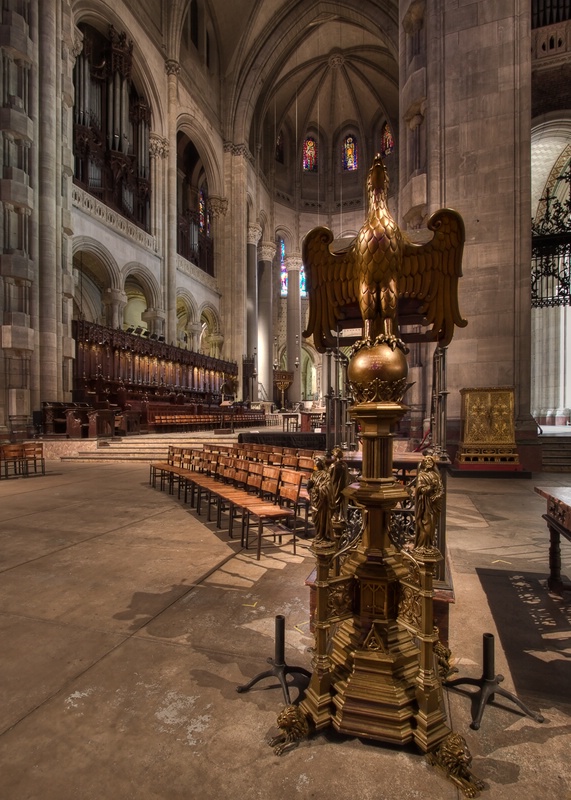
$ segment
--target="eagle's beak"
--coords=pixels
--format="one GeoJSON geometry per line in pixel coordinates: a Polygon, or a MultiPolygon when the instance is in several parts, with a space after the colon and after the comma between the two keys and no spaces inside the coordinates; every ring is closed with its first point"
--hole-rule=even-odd
{"type": "Polygon", "coordinates": [[[375,192],[380,192],[387,189],[388,179],[384,164],[380,155],[377,155],[374,160],[370,170],[369,180],[371,189],[375,192]]]}

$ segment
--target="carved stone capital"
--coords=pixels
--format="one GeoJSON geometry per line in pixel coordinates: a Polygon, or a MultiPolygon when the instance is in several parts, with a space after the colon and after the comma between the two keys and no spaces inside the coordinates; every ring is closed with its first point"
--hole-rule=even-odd
{"type": "Polygon", "coordinates": [[[73,58],[75,60],[83,50],[84,36],[79,28],[75,27],[73,31],[73,40],[70,51],[73,58]]]}
{"type": "Polygon", "coordinates": [[[223,197],[217,196],[209,196],[207,203],[208,209],[214,219],[217,219],[226,215],[228,208],[228,199],[223,197]]]}
{"type": "Polygon", "coordinates": [[[258,247],[258,257],[260,261],[268,262],[272,262],[276,252],[277,248],[275,243],[266,241],[261,243],[258,247]]]}
{"type": "Polygon", "coordinates": [[[257,245],[261,238],[262,234],[262,228],[258,224],[254,223],[249,225],[247,231],[247,243],[253,245],[257,245]]]}
{"type": "Polygon", "coordinates": [[[301,253],[297,253],[286,257],[284,262],[286,269],[288,273],[295,271],[299,272],[301,268],[302,262],[301,253]]]}
{"type": "Polygon", "coordinates": [[[151,158],[164,158],[168,157],[169,151],[169,145],[168,140],[155,133],[150,133],[149,140],[149,154],[151,158]]]}
{"type": "Polygon", "coordinates": [[[168,76],[173,75],[178,76],[180,73],[180,66],[179,62],[173,59],[167,59],[165,63],[165,69],[168,76]]]}

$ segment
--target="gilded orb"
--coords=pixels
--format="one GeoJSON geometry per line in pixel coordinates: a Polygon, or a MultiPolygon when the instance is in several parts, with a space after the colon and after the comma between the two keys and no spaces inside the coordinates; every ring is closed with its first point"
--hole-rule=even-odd
{"type": "Polygon", "coordinates": [[[382,343],[369,347],[363,347],[350,359],[347,369],[347,375],[349,386],[354,398],[358,402],[400,401],[409,385],[407,381],[408,367],[406,356],[399,347],[393,349],[388,343],[382,343]]]}

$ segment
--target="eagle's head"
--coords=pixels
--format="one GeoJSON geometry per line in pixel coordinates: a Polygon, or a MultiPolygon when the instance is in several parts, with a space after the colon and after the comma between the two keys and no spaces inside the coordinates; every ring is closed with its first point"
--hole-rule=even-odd
{"type": "Polygon", "coordinates": [[[377,154],[374,159],[368,174],[367,185],[370,208],[377,204],[380,199],[387,197],[389,185],[389,179],[381,155],[377,154]]]}

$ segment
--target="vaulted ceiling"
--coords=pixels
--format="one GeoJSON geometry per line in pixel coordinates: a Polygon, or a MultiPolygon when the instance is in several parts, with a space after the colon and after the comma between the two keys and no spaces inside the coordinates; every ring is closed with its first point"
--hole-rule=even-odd
{"type": "Polygon", "coordinates": [[[226,55],[220,60],[224,77],[228,135],[234,142],[243,141],[254,151],[270,130],[285,127],[301,136],[310,124],[332,134],[350,120],[365,135],[371,131],[373,122],[382,114],[396,126],[398,118],[397,5],[394,1],[365,0],[361,2],[328,3],[324,2],[284,2],[280,0],[248,0],[244,3],[231,4],[235,24],[229,27],[226,0],[212,0],[211,8],[218,25],[221,49],[226,55]],[[242,7],[242,14],[236,16],[235,5],[242,7]]]}

